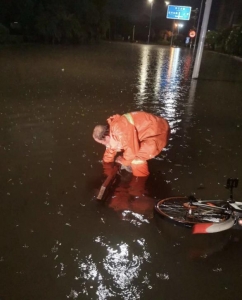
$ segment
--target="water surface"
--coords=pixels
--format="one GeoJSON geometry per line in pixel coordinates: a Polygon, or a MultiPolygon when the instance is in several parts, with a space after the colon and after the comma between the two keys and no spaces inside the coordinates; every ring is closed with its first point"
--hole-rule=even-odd
{"type": "MultiPolygon", "coordinates": [[[[242,232],[237,229],[211,235],[192,235],[191,230],[169,223],[154,214],[153,205],[163,197],[194,194],[199,197],[228,198],[228,192],[224,187],[227,177],[241,177],[242,81],[241,63],[232,58],[209,52],[204,53],[199,80],[190,80],[194,58],[193,50],[146,45],[118,43],[108,44],[78,47],[40,46],[7,47],[0,49],[0,165],[1,169],[0,234],[1,238],[0,255],[0,299],[46,299],[202,299],[232,299],[240,294],[242,232]],[[97,192],[104,178],[101,161],[104,148],[92,140],[92,131],[95,124],[103,123],[111,114],[120,113],[143,110],[165,117],[171,125],[171,138],[167,147],[157,158],[149,162],[151,174],[146,182],[131,182],[129,176],[123,176],[110,201],[102,203],[96,201],[97,192]]],[[[241,195],[241,187],[234,194],[238,200],[241,195]]]]}

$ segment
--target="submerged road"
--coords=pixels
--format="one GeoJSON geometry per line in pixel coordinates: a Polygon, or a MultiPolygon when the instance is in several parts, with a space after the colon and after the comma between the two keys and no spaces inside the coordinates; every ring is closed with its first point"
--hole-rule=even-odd
{"type": "MultiPolygon", "coordinates": [[[[0,300],[107,299],[198,299],[226,300],[242,296],[240,280],[242,273],[240,262],[242,243],[242,231],[233,229],[225,232],[209,235],[192,235],[190,229],[177,226],[160,218],[153,210],[154,204],[163,197],[194,194],[202,198],[226,198],[230,195],[224,187],[227,177],[242,177],[242,135],[242,63],[230,57],[204,51],[199,80],[191,80],[194,56],[192,50],[148,45],[117,43],[79,47],[39,46],[4,47],[0,49],[0,185],[0,300]],[[137,186],[127,176],[123,176],[111,199],[104,203],[96,201],[97,192],[104,178],[101,161],[104,148],[92,140],[92,130],[95,125],[104,122],[111,114],[120,113],[143,110],[165,117],[169,122],[172,130],[169,144],[158,157],[149,162],[151,174],[147,181],[137,186]]],[[[235,193],[235,198],[241,201],[242,190],[240,184],[235,193]]]]}

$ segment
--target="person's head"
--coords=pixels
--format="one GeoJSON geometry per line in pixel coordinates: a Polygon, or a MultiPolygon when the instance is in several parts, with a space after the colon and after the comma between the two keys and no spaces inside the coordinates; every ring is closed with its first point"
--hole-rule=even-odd
{"type": "Polygon", "coordinates": [[[95,141],[102,144],[106,146],[109,142],[109,126],[107,125],[96,125],[93,131],[93,137],[95,141]]]}

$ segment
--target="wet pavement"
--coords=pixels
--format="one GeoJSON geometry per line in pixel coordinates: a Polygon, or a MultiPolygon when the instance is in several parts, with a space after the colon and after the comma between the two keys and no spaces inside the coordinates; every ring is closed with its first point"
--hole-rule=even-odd
{"type": "MultiPolygon", "coordinates": [[[[0,193],[0,300],[105,299],[230,299],[240,297],[242,271],[240,263],[242,244],[242,231],[233,229],[225,232],[208,235],[192,235],[190,229],[177,226],[160,218],[153,210],[154,204],[162,197],[193,194],[203,198],[227,198],[229,194],[224,185],[228,177],[242,177],[242,135],[242,63],[233,58],[210,52],[204,53],[199,80],[190,80],[194,56],[192,50],[148,45],[118,43],[78,47],[38,46],[4,47],[0,49],[0,182],[1,186],[0,193]],[[146,182],[137,182],[124,174],[110,200],[104,203],[96,200],[98,190],[104,178],[101,161],[104,148],[92,140],[92,130],[95,125],[104,122],[111,114],[142,110],[166,117],[171,126],[171,139],[166,149],[156,158],[149,162],[151,174],[146,182]]],[[[235,192],[235,199],[241,200],[241,185],[235,192]]]]}

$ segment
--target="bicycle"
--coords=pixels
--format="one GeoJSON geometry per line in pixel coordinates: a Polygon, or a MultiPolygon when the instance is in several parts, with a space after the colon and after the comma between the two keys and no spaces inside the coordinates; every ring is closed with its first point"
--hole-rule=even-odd
{"type": "Polygon", "coordinates": [[[237,179],[229,178],[227,181],[226,188],[230,190],[230,196],[228,200],[205,200],[197,199],[193,196],[185,197],[172,197],[161,200],[155,205],[155,209],[160,215],[169,219],[177,223],[182,224],[188,227],[193,227],[193,234],[202,233],[213,233],[227,230],[236,225],[242,226],[242,202],[236,202],[233,198],[233,189],[237,188],[239,180],[237,179]]]}

